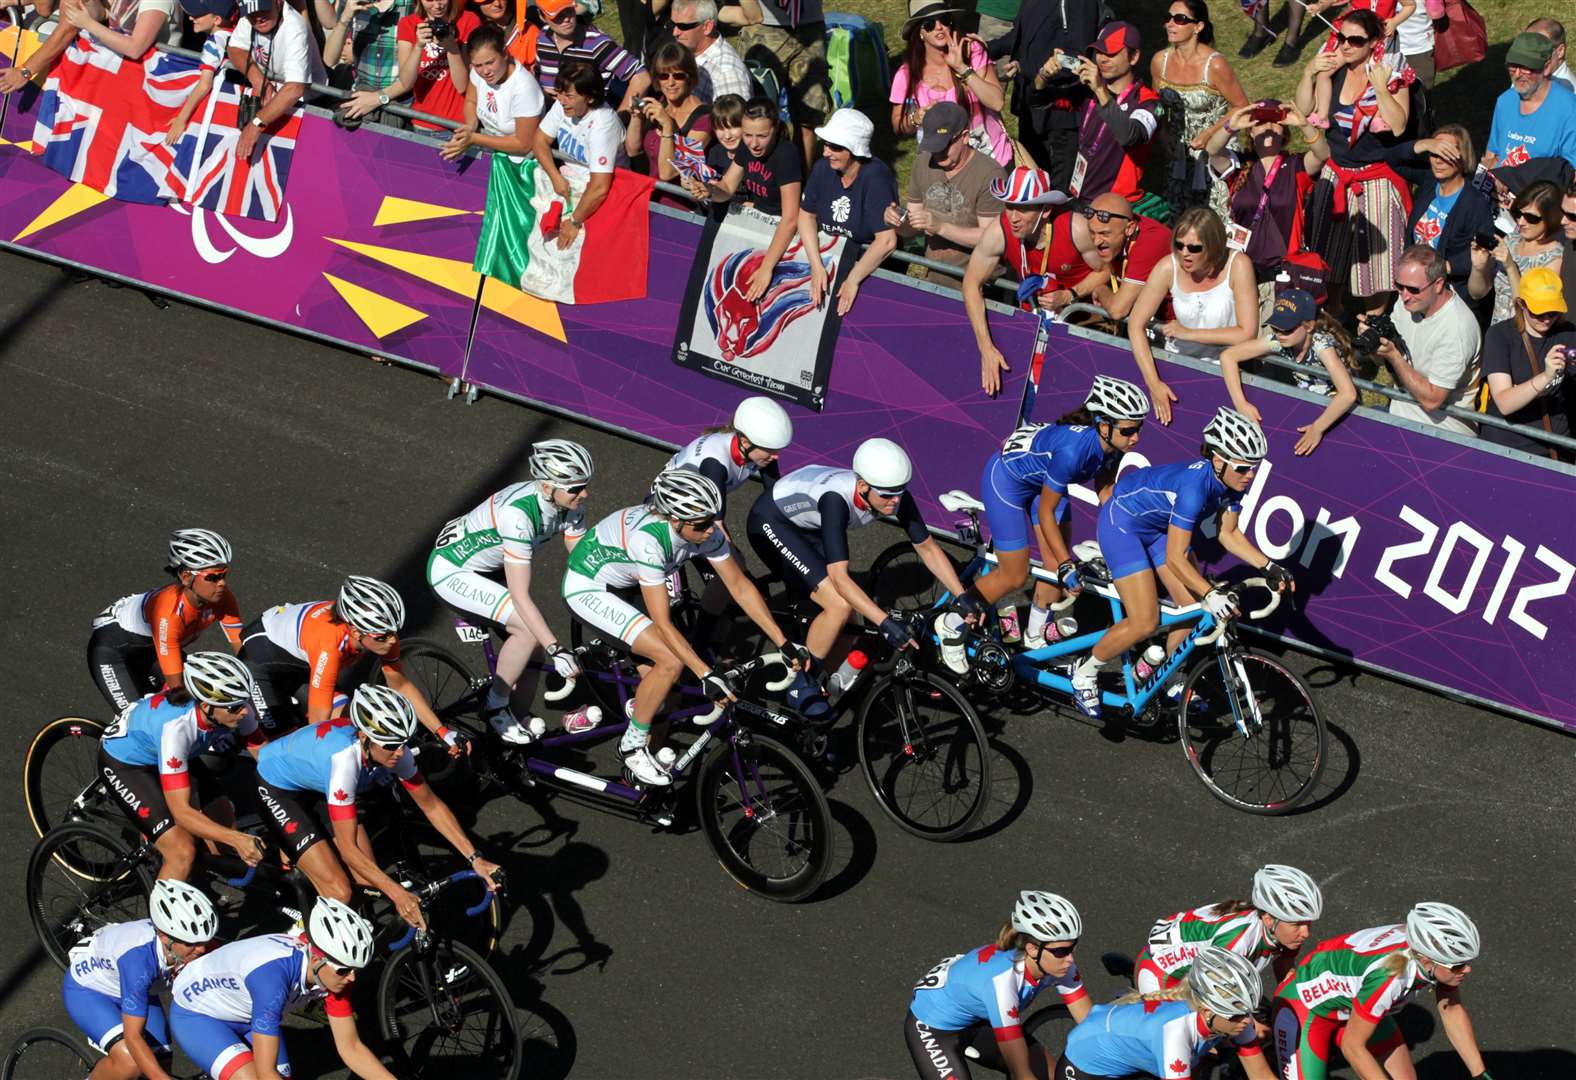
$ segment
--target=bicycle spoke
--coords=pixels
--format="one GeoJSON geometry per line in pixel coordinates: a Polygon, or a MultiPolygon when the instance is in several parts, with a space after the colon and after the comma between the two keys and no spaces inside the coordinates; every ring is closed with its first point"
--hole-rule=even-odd
{"type": "Polygon", "coordinates": [[[930,685],[893,682],[869,702],[861,721],[861,755],[869,784],[883,806],[905,829],[928,838],[950,839],[966,829],[984,807],[988,774],[982,735],[971,716],[948,695],[930,685]]]}

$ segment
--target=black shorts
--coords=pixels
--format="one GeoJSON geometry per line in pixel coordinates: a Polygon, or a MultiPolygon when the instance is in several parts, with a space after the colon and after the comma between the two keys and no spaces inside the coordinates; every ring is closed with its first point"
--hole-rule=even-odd
{"type": "Polygon", "coordinates": [[[98,758],[99,772],[116,804],[142,835],[148,839],[156,841],[173,823],[160,780],[157,766],[141,766],[126,764],[108,754],[101,745],[98,758]]]}
{"type": "MultiPolygon", "coordinates": [[[[999,1072],[1007,1072],[1007,1065],[998,1048],[989,1026],[982,1022],[960,1030],[945,1030],[933,1028],[921,1022],[909,1011],[904,1018],[904,1038],[920,1080],[972,1080],[970,1059],[965,1056],[964,1048],[972,1048],[979,1054],[974,1060],[984,1067],[999,1072]]],[[[1048,1062],[1040,1045],[1032,1039],[1027,1039],[1030,1056],[1030,1070],[1037,1080],[1049,1080],[1048,1062]]]]}
{"type": "Polygon", "coordinates": [[[90,675],[107,702],[117,713],[165,685],[152,638],[131,632],[115,622],[109,622],[96,628],[90,637],[86,654],[90,675]]]}
{"type": "Polygon", "coordinates": [[[1081,1070],[1070,1062],[1064,1052],[1058,1060],[1056,1067],[1056,1074],[1057,1080],[1113,1080],[1111,1078],[1085,1070],[1081,1070]]]}
{"type": "Polygon", "coordinates": [[[771,496],[763,494],[753,505],[748,517],[747,532],[751,547],[770,572],[778,576],[797,591],[808,594],[814,591],[827,576],[827,566],[824,552],[818,537],[794,524],[781,514],[771,496]]]}
{"type": "MultiPolygon", "coordinates": [[[[260,725],[269,739],[277,738],[301,725],[306,717],[307,688],[311,672],[307,664],[269,639],[259,617],[245,627],[239,656],[252,675],[254,686],[253,702],[260,725]]],[[[352,663],[341,667],[336,680],[336,691],[349,694],[358,686],[375,679],[381,670],[381,659],[369,651],[364,653],[352,663]]]]}
{"type": "Polygon", "coordinates": [[[323,801],[322,795],[272,786],[260,776],[256,774],[254,785],[258,813],[275,840],[289,855],[292,861],[298,861],[302,854],[318,843],[329,838],[330,834],[316,810],[323,801]]]}

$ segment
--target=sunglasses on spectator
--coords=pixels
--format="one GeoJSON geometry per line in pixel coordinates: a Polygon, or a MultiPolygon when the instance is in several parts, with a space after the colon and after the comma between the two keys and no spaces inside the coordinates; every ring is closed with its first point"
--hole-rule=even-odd
{"type": "Polygon", "coordinates": [[[675,21],[671,24],[675,30],[688,31],[703,25],[703,21],[675,21]]]}
{"type": "Polygon", "coordinates": [[[1061,959],[1067,958],[1073,954],[1076,948],[1076,944],[1059,947],[1041,946],[1042,953],[1047,953],[1056,958],[1061,959]]]}
{"type": "Polygon", "coordinates": [[[545,14],[546,21],[553,22],[572,21],[576,16],[576,10],[572,4],[555,13],[545,14]]]}
{"type": "Polygon", "coordinates": [[[1174,246],[1175,250],[1188,252],[1194,254],[1202,253],[1205,249],[1204,245],[1200,243],[1187,243],[1179,240],[1174,242],[1174,246]]]}
{"type": "Polygon", "coordinates": [[[1080,212],[1086,219],[1097,220],[1102,223],[1108,223],[1112,220],[1133,221],[1133,216],[1097,209],[1091,207],[1083,207],[1080,212]]]}
{"type": "Polygon", "coordinates": [[[1409,295],[1419,295],[1428,287],[1428,283],[1421,285],[1411,285],[1397,281],[1396,284],[1398,289],[1402,292],[1409,295]]]}
{"type": "Polygon", "coordinates": [[[1371,38],[1367,36],[1339,34],[1337,35],[1342,43],[1351,47],[1361,47],[1369,44],[1371,38]]]}
{"type": "Polygon", "coordinates": [[[1576,211],[1562,210],[1563,219],[1568,222],[1576,222],[1576,211]]]}
{"type": "Polygon", "coordinates": [[[1167,15],[1165,21],[1171,23],[1182,26],[1198,24],[1202,21],[1197,19],[1186,13],[1173,13],[1167,15]]]}
{"type": "Polygon", "coordinates": [[[939,26],[949,29],[955,28],[955,23],[952,17],[948,15],[942,15],[929,18],[922,21],[920,25],[922,31],[929,31],[939,26]]]}
{"type": "Polygon", "coordinates": [[[1515,212],[1515,216],[1529,224],[1537,225],[1543,223],[1544,219],[1541,215],[1524,209],[1515,212]]]}

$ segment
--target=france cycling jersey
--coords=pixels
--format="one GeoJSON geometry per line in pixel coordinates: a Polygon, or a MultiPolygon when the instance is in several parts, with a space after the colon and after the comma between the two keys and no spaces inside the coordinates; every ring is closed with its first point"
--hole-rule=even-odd
{"type": "MultiPolygon", "coordinates": [[[[1096,426],[1031,424],[1016,430],[986,462],[981,481],[981,492],[992,542],[998,552],[1022,550],[1028,543],[1025,512],[1038,517],[1038,497],[1045,488],[1065,497],[1071,484],[1089,482],[1120,457],[1119,453],[1106,454],[1096,426]]],[[[1065,521],[1069,504],[1065,498],[1057,506],[1056,521],[1065,521]]]]}
{"type": "Polygon", "coordinates": [[[1215,474],[1210,461],[1202,460],[1129,470],[1117,481],[1111,498],[1101,507],[1097,529],[1098,543],[1114,580],[1163,565],[1168,529],[1174,526],[1191,533],[1201,520],[1221,509],[1241,511],[1242,495],[1229,489],[1215,474]]]}
{"type": "MultiPolygon", "coordinates": [[[[939,963],[917,982],[910,1010],[916,1019],[936,1030],[960,1031],[982,1021],[990,1024],[998,1042],[1022,1037],[1021,1016],[1047,983],[1032,981],[1025,972],[1026,960],[1021,954],[987,945],[939,963]]],[[[1075,1002],[1087,996],[1075,963],[1055,985],[1063,1003],[1075,1002]]]]}
{"type": "Polygon", "coordinates": [[[171,975],[150,919],[107,925],[71,949],[62,994],[67,1013],[98,1049],[105,1051],[122,1034],[122,1015],[145,1019],[148,1038],[157,1047],[168,1046],[168,1034],[164,1014],[155,996],[158,983],[171,975]]]}
{"type": "Polygon", "coordinates": [[[411,753],[407,751],[390,770],[364,762],[355,727],[349,719],[339,718],[306,727],[264,745],[258,757],[258,776],[266,785],[289,791],[320,794],[327,799],[330,820],[354,818],[357,794],[392,773],[409,789],[420,788],[424,782],[411,753]]]}
{"type": "MultiPolygon", "coordinates": [[[[1202,1016],[1183,1000],[1110,1003],[1093,1007],[1088,1017],[1071,1030],[1063,1056],[1083,1075],[1114,1078],[1142,1074],[1166,1080],[1188,1080],[1198,1062],[1213,1046],[1226,1042],[1225,1037],[1214,1035],[1205,1027],[1202,1016]]],[[[1240,1055],[1249,1056],[1261,1053],[1251,1022],[1233,1041],[1240,1055]]]]}
{"type": "Polygon", "coordinates": [[[102,747],[109,756],[124,764],[149,768],[157,766],[162,787],[165,791],[190,787],[189,764],[192,758],[211,752],[222,753],[232,749],[238,737],[248,748],[262,745],[263,739],[254,715],[249,709],[234,731],[214,725],[203,719],[195,703],[175,705],[162,692],[142,699],[120,714],[102,736],[102,747]]]}

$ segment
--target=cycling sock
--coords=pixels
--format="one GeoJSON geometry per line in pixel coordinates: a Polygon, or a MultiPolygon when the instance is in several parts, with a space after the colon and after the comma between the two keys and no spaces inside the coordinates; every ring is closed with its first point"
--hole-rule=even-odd
{"type": "Polygon", "coordinates": [[[621,739],[619,746],[619,753],[624,754],[633,753],[647,746],[649,742],[650,727],[641,725],[632,720],[621,739]]]}
{"type": "Polygon", "coordinates": [[[499,677],[494,676],[489,685],[486,697],[485,708],[486,713],[493,713],[508,707],[513,689],[499,677]]]}
{"type": "Polygon", "coordinates": [[[1030,637],[1042,637],[1050,614],[1050,609],[1031,604],[1027,622],[1026,635],[1030,637]]]}

